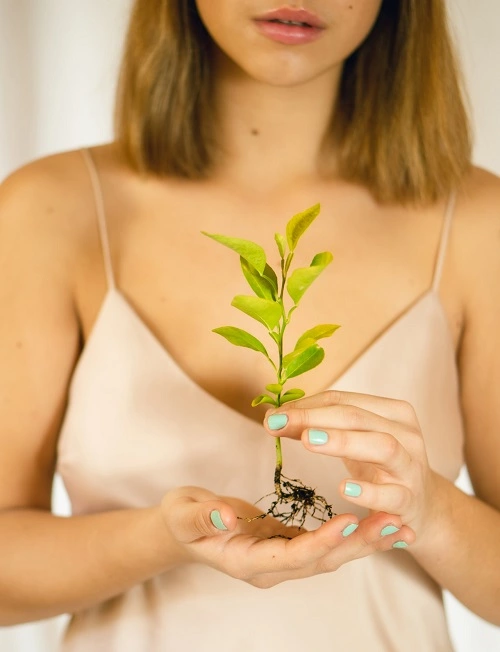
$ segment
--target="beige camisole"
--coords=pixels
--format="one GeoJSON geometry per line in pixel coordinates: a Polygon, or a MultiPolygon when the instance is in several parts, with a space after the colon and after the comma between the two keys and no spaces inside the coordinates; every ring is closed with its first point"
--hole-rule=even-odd
{"type": "MultiPolygon", "coordinates": [[[[110,254],[102,190],[89,152],[84,152],[93,185],[108,284],[108,289],[96,322],[74,372],[58,450],[58,471],[63,478],[75,515],[156,505],[171,488],[187,485],[203,486],[221,495],[235,495],[250,502],[269,492],[273,472],[274,442],[257,423],[218,401],[192,381],[153,335],[116,286],[110,254]],[[238,457],[219,454],[238,445],[238,457]]],[[[447,652],[451,650],[440,589],[405,550],[393,550],[350,563],[334,573],[285,583],[264,592],[202,565],[177,568],[133,588],[125,594],[73,616],[63,639],[64,652],[421,652],[447,652]]],[[[454,482],[463,463],[463,435],[454,349],[446,317],[437,293],[453,214],[453,199],[445,214],[432,287],[374,341],[334,384],[334,388],[408,400],[416,410],[425,438],[432,468],[454,482]]],[[[302,478],[334,502],[338,512],[357,510],[337,496],[336,486],[347,474],[340,460],[307,454],[300,445],[284,440],[287,476],[302,478]]]]}

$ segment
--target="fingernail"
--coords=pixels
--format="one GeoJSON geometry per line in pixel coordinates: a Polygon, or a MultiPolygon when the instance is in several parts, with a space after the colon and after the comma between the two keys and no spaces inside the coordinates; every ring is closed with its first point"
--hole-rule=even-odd
{"type": "Polygon", "coordinates": [[[329,438],[327,432],[320,430],[310,429],[308,432],[309,443],[313,445],[323,445],[327,443],[329,438]]]}
{"type": "Polygon", "coordinates": [[[406,542],[402,541],[398,541],[394,543],[392,547],[398,549],[403,549],[408,547],[408,545],[406,542]]]}
{"type": "Polygon", "coordinates": [[[361,495],[362,491],[361,486],[355,483],[349,482],[347,482],[345,486],[344,493],[347,496],[354,497],[358,497],[361,495]]]}
{"type": "Polygon", "coordinates": [[[284,428],[288,422],[288,416],[285,414],[274,414],[269,416],[267,421],[268,425],[271,430],[278,430],[284,428]]]}
{"type": "Polygon", "coordinates": [[[351,534],[358,528],[358,524],[353,523],[353,524],[348,525],[342,532],[342,536],[345,537],[349,536],[351,534]]]}
{"type": "Polygon", "coordinates": [[[400,528],[395,527],[397,526],[392,525],[388,525],[382,529],[380,535],[380,536],[384,537],[395,533],[399,531],[400,528]]]}
{"type": "Polygon", "coordinates": [[[213,510],[210,515],[210,518],[213,525],[219,530],[226,530],[228,529],[224,524],[222,520],[220,512],[217,510],[213,510]]]}

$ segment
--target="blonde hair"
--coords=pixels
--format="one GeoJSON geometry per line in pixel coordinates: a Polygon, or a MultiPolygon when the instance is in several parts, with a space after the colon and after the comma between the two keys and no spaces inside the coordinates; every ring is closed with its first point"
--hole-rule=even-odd
{"type": "MultiPolygon", "coordinates": [[[[459,71],[449,31],[444,0],[383,0],[379,16],[367,39],[345,62],[338,97],[325,147],[335,147],[337,172],[344,178],[367,187],[380,202],[426,204],[444,198],[458,185],[470,165],[471,151],[470,128],[459,71]]],[[[210,100],[213,81],[211,40],[197,13],[194,0],[136,0],[132,11],[120,76],[115,115],[116,135],[131,165],[138,171],[196,179],[208,176],[218,152],[210,100]]]]}

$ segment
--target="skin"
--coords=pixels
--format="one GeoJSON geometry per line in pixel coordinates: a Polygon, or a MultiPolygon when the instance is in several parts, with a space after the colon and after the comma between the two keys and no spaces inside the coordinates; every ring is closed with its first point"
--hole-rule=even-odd
{"type": "MultiPolygon", "coordinates": [[[[370,32],[381,6],[381,0],[360,0],[354,3],[349,0],[336,0],[332,2],[308,2],[306,8],[317,15],[320,20],[329,29],[329,37],[320,39],[304,47],[283,47],[263,36],[256,30],[252,19],[259,17],[263,14],[282,5],[265,0],[244,0],[238,3],[233,0],[196,0],[196,6],[204,24],[216,45],[219,70],[242,80],[242,75],[259,83],[279,88],[303,87],[320,78],[336,80],[341,71],[344,60],[362,43],[370,32]]],[[[301,7],[300,3],[290,3],[291,7],[301,7]]]]}
{"type": "Polygon", "coordinates": [[[12,624],[84,608],[121,593],[137,583],[180,564],[203,563],[260,588],[334,569],[401,540],[432,577],[484,618],[500,623],[495,606],[499,601],[500,477],[498,473],[500,413],[495,394],[500,381],[500,354],[496,345],[500,300],[494,280],[500,277],[500,181],[476,169],[465,180],[458,201],[440,294],[459,362],[466,433],[466,457],[477,498],[469,498],[429,468],[416,416],[411,406],[379,397],[323,392],[389,323],[429,288],[445,203],[419,210],[378,206],[365,189],[322,176],[319,154],[343,60],[368,33],[380,3],[368,0],[307,3],[327,22],[326,37],[293,53],[254,34],[249,22],[254,13],[274,8],[271,2],[243,3],[238,0],[198,0],[198,6],[208,28],[220,44],[215,53],[218,71],[215,95],[226,157],[207,182],[140,178],[127,168],[115,143],[93,149],[104,190],[114,265],[120,290],[186,373],[214,397],[253,419],[265,416],[248,405],[269,379],[267,363],[212,336],[213,325],[228,323],[243,327],[227,300],[242,289],[231,255],[214,258],[214,245],[199,231],[234,234],[264,243],[300,208],[321,201],[324,216],[301,246],[305,260],[331,242],[337,260],[317,286],[313,285],[289,330],[291,341],[313,323],[336,321],[344,325],[327,349],[328,361],[300,382],[310,397],[285,408],[291,420],[281,435],[301,440],[308,453],[341,457],[363,492],[356,502],[374,510],[349,537],[341,536],[345,526],[359,521],[351,514],[339,515],[313,533],[289,532],[293,540],[267,539],[284,527],[271,519],[245,524],[235,518],[245,506],[237,498],[217,497],[207,489],[188,487],[169,491],[159,506],[62,519],[50,515],[50,498],[58,436],[73,368],[92,329],[107,289],[91,191],[81,154],[75,151],[38,161],[13,174],[0,189],[0,280],[0,302],[9,319],[0,322],[0,413],[0,624],[12,624]],[[325,446],[309,446],[306,433],[310,427],[327,429],[331,439],[325,446]],[[218,509],[227,530],[218,531],[209,518],[218,509]],[[390,523],[402,528],[397,534],[381,537],[381,528],[390,523]],[[177,274],[189,257],[189,275],[177,274]]]}

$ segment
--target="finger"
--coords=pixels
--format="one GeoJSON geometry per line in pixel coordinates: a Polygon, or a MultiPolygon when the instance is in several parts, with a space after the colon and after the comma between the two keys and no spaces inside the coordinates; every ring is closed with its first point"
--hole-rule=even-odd
{"type": "Polygon", "coordinates": [[[410,425],[415,425],[418,423],[413,406],[406,401],[367,394],[334,390],[329,390],[297,400],[285,405],[283,409],[293,408],[296,409],[308,409],[343,405],[358,407],[376,414],[382,417],[410,425]]]}
{"type": "Polygon", "coordinates": [[[409,453],[393,435],[387,433],[343,430],[333,429],[307,429],[302,434],[302,442],[307,449],[313,452],[335,457],[376,464],[382,469],[402,480],[407,476],[408,466],[411,462],[411,457],[409,453]]]}
{"type": "Polygon", "coordinates": [[[170,507],[166,516],[166,521],[170,531],[177,541],[184,543],[190,543],[204,537],[215,536],[230,532],[236,528],[237,518],[233,509],[224,502],[217,500],[211,500],[200,502],[189,496],[184,496],[178,498],[170,507]]]}
{"type": "Polygon", "coordinates": [[[407,431],[407,427],[398,422],[392,421],[374,413],[355,406],[341,405],[327,407],[306,409],[293,407],[281,408],[267,415],[264,423],[269,433],[275,436],[299,439],[304,429],[308,428],[367,431],[383,432],[390,433],[397,437],[403,437],[407,431]]]}
{"type": "Polygon", "coordinates": [[[342,495],[348,501],[375,511],[383,511],[398,515],[407,514],[412,502],[412,496],[411,492],[407,487],[397,484],[376,484],[364,481],[354,480],[346,480],[341,483],[339,488],[342,495]]]}
{"type": "Polygon", "coordinates": [[[400,516],[383,512],[378,512],[368,517],[360,522],[359,526],[343,547],[334,551],[320,561],[321,567],[327,571],[335,570],[340,566],[353,560],[365,557],[376,552],[385,552],[395,548],[405,548],[414,543],[416,536],[413,530],[402,522],[400,516]]]}
{"type": "Polygon", "coordinates": [[[415,541],[415,535],[412,529],[403,525],[399,516],[382,513],[377,513],[362,520],[356,528],[346,527],[347,533],[338,544],[329,549],[323,548],[324,554],[320,558],[294,568],[284,568],[277,572],[260,573],[254,577],[251,583],[262,588],[268,588],[286,580],[303,578],[318,574],[335,571],[346,563],[369,555],[376,551],[386,551],[392,549],[396,543],[398,548],[406,547],[415,541]]]}

